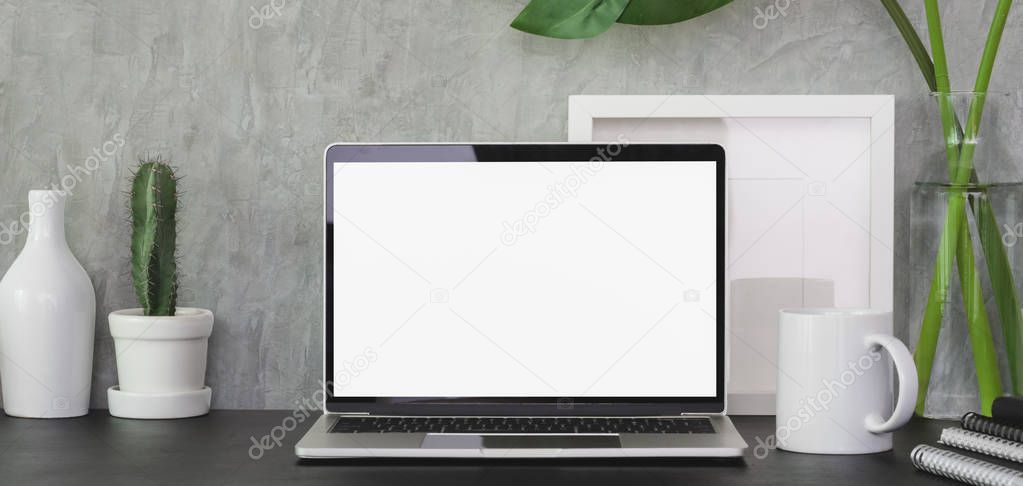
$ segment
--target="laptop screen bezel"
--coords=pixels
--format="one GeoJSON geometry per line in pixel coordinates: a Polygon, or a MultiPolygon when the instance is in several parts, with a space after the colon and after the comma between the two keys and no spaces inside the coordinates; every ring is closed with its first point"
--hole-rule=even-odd
{"type": "Polygon", "coordinates": [[[723,413],[725,409],[725,305],[726,194],[725,155],[722,146],[709,144],[621,144],[613,143],[581,144],[333,144],[325,149],[324,184],[324,230],[323,237],[324,275],[324,379],[324,410],[329,413],[366,413],[378,415],[606,416],[677,415],[683,413],[723,413]],[[595,157],[608,161],[629,161],[714,162],[716,167],[716,278],[715,282],[716,304],[716,390],[714,397],[431,397],[334,397],[331,376],[334,371],[333,272],[333,167],[335,163],[394,162],[526,162],[589,161],[595,157]]]}

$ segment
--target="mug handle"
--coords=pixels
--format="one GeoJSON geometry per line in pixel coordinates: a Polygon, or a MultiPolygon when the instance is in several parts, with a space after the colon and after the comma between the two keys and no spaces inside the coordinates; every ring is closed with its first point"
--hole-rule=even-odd
{"type": "Polygon", "coordinates": [[[899,379],[899,395],[893,412],[890,418],[885,422],[879,414],[872,414],[866,418],[865,423],[867,430],[876,434],[891,432],[907,423],[913,414],[918,394],[918,381],[917,372],[912,356],[905,345],[900,340],[890,335],[877,334],[867,336],[865,340],[868,345],[872,346],[877,345],[886,350],[892,358],[899,379]]]}

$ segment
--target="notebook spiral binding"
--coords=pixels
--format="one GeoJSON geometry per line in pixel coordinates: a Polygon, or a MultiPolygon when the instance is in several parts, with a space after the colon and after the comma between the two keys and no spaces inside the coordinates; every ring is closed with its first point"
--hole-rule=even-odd
{"type": "Polygon", "coordinates": [[[942,444],[957,448],[1016,462],[1023,462],[1023,444],[1002,438],[959,428],[947,428],[942,431],[939,442],[942,444]]]}
{"type": "Polygon", "coordinates": [[[998,422],[988,417],[983,416],[973,412],[968,412],[961,419],[962,428],[972,431],[1018,442],[1023,442],[1023,429],[998,422]]]}
{"type": "Polygon", "coordinates": [[[921,444],[914,448],[910,455],[912,463],[920,470],[975,486],[1023,486],[1023,473],[953,452],[936,448],[925,444],[921,444]]]}

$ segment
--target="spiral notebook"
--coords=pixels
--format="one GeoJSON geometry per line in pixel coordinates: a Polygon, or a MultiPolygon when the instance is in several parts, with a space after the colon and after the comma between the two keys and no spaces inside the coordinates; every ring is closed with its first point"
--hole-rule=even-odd
{"type": "MultiPolygon", "coordinates": [[[[911,451],[911,460],[915,467],[926,472],[976,486],[1023,486],[1023,473],[1014,469],[951,451],[922,444],[911,451]]],[[[1008,461],[1023,463],[1023,429],[1010,425],[973,413],[967,413],[961,420],[962,427],[947,428],[942,431],[939,444],[1008,461]]]]}
{"type": "Polygon", "coordinates": [[[961,428],[971,431],[1017,442],[1023,442],[1023,428],[1018,427],[998,420],[975,413],[971,412],[964,415],[961,420],[961,428]]]}
{"type": "Polygon", "coordinates": [[[1012,469],[950,451],[923,444],[914,448],[911,454],[911,459],[914,465],[919,469],[933,474],[976,486],[1023,486],[1023,473],[1012,469]]]}
{"type": "Polygon", "coordinates": [[[947,428],[942,431],[939,443],[948,446],[985,455],[1019,463],[1023,463],[1023,444],[1009,440],[959,428],[947,428]]]}

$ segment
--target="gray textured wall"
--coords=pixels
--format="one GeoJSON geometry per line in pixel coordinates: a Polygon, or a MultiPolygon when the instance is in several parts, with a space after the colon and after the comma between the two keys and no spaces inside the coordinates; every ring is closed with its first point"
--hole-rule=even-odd
{"type": "MultiPolygon", "coordinates": [[[[93,279],[99,301],[93,404],[105,407],[105,388],[115,382],[114,359],[105,317],[110,310],[135,306],[128,276],[124,195],[127,175],[139,153],[160,153],[175,160],[185,178],[182,237],[183,303],[214,309],[217,319],[209,353],[209,381],[217,408],[287,408],[298,395],[311,393],[320,374],[320,168],[323,146],[334,141],[557,141],[565,138],[567,97],[572,94],[895,94],[897,98],[897,306],[908,300],[906,273],[909,190],[919,164],[931,154],[937,139],[923,81],[881,5],[875,0],[792,0],[788,10],[761,30],[754,28],[755,8],[773,4],[767,0],[744,0],[688,24],[647,28],[616,26],[599,38],[586,41],[559,41],[529,36],[506,27],[525,1],[284,1],[279,13],[261,22],[250,15],[271,1],[0,0],[0,221],[9,224],[26,209],[26,191],[56,182],[107,142],[122,136],[125,143],[74,187],[67,217],[70,245],[93,279]]],[[[994,1],[944,2],[954,81],[963,88],[971,81],[994,1]]],[[[993,88],[1017,93],[1023,57],[1023,19],[1018,8],[1011,18],[993,88]]],[[[25,240],[23,235],[0,247],[0,269],[7,268],[25,240]]],[[[896,316],[901,334],[907,329],[904,307],[896,316]]],[[[909,13],[919,25],[923,14],[914,6],[909,13]]]]}

